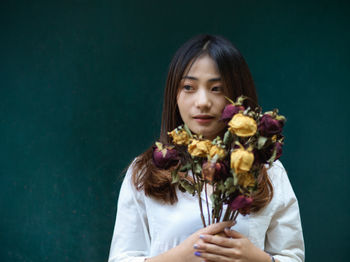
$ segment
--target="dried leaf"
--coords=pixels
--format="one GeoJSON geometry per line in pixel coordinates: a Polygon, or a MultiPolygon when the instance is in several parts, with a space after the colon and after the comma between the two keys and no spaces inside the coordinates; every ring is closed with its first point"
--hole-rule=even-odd
{"type": "Polygon", "coordinates": [[[258,139],[258,150],[259,150],[264,147],[265,144],[268,139],[267,137],[260,136],[258,139]]]}
{"type": "Polygon", "coordinates": [[[195,191],[195,189],[193,185],[191,184],[186,180],[180,180],[180,183],[183,188],[189,193],[193,195],[194,195],[195,191]]]}
{"type": "Polygon", "coordinates": [[[178,183],[179,181],[179,179],[178,170],[176,169],[171,172],[172,180],[172,184],[178,183]]]}
{"type": "Polygon", "coordinates": [[[201,165],[199,163],[195,163],[194,168],[194,173],[198,175],[201,175],[202,169],[201,165]]]}
{"type": "Polygon", "coordinates": [[[225,189],[227,190],[234,186],[234,179],[231,177],[229,177],[229,179],[228,177],[224,183],[225,189]]]}
{"type": "Polygon", "coordinates": [[[184,124],[184,128],[186,132],[191,136],[189,137],[193,137],[193,136],[190,130],[186,124],[184,124]]]}
{"type": "Polygon", "coordinates": [[[269,160],[267,161],[269,165],[273,165],[271,164],[275,161],[277,154],[277,150],[275,146],[273,152],[273,153],[269,160]]]}
{"type": "Polygon", "coordinates": [[[191,163],[189,163],[185,164],[185,165],[181,167],[179,171],[181,172],[185,172],[191,169],[192,167],[191,163]]]}
{"type": "Polygon", "coordinates": [[[226,131],[224,135],[224,139],[223,140],[224,144],[229,146],[232,142],[233,138],[233,136],[231,132],[230,131],[226,131]]]}

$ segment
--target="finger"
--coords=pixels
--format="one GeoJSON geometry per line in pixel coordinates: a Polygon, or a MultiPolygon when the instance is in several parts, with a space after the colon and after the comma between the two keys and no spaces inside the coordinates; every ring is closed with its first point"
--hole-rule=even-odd
{"type": "Polygon", "coordinates": [[[224,222],[216,223],[209,226],[203,229],[204,230],[200,232],[203,234],[216,234],[223,231],[227,227],[231,227],[237,222],[233,221],[226,221],[224,222]]]}
{"type": "Polygon", "coordinates": [[[206,260],[204,261],[208,261],[223,262],[230,262],[231,259],[225,256],[223,256],[215,254],[208,253],[202,252],[198,252],[198,251],[194,254],[198,257],[199,257],[206,260]]]}
{"type": "Polygon", "coordinates": [[[228,248],[208,243],[203,243],[201,244],[195,244],[194,246],[195,250],[201,253],[209,253],[223,256],[232,257],[236,257],[236,251],[231,247],[228,248]]]}
{"type": "Polygon", "coordinates": [[[245,236],[241,234],[237,231],[233,230],[234,229],[225,228],[224,231],[227,236],[233,238],[244,238],[245,236]]]}
{"type": "Polygon", "coordinates": [[[202,234],[201,236],[200,234],[200,239],[202,239],[205,243],[209,243],[217,245],[223,247],[230,247],[230,248],[235,246],[234,241],[236,240],[230,238],[224,237],[217,235],[206,235],[202,234]]]}

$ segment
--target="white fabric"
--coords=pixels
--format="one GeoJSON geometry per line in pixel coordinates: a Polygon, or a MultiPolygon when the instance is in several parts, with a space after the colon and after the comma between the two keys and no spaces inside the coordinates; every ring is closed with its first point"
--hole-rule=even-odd
{"type": "MultiPolygon", "coordinates": [[[[137,191],[131,181],[132,168],[128,169],[120,191],[117,215],[108,262],[142,262],[145,258],[158,255],[176,246],[183,241],[190,235],[202,227],[199,210],[198,197],[177,191],[178,201],[175,205],[164,204],[144,195],[144,191],[137,191]]],[[[285,170],[280,162],[276,161],[268,171],[269,176],[274,187],[274,195],[272,201],[264,208],[257,213],[244,216],[240,215],[237,218],[237,223],[233,228],[247,237],[253,244],[271,254],[281,262],[304,261],[304,244],[298,203],[285,170]]],[[[203,207],[206,207],[204,194],[202,194],[203,207]]]]}

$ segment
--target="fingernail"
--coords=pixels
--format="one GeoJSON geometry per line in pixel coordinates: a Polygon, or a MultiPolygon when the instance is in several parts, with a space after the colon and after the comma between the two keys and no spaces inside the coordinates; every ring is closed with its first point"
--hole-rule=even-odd
{"type": "Polygon", "coordinates": [[[194,244],[193,248],[194,246],[194,249],[198,249],[199,248],[198,244],[194,244]]]}
{"type": "Polygon", "coordinates": [[[201,256],[201,253],[197,251],[193,254],[196,256],[201,256]]]}
{"type": "Polygon", "coordinates": [[[223,230],[230,231],[230,229],[231,228],[227,227],[223,230]]]}
{"type": "Polygon", "coordinates": [[[202,239],[205,239],[205,236],[203,235],[198,236],[202,239]]]}

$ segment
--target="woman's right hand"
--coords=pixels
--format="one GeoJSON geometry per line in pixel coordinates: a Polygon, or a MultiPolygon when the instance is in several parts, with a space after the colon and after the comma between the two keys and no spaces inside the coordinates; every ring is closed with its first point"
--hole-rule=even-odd
{"type": "Polygon", "coordinates": [[[194,244],[199,243],[201,234],[207,234],[214,235],[223,232],[225,228],[229,228],[236,224],[232,221],[228,221],[226,222],[222,222],[210,225],[197,231],[191,235],[184,241],[180,244],[174,248],[166,252],[155,257],[149,258],[145,261],[150,262],[176,262],[180,261],[185,262],[198,262],[203,261],[203,258],[198,257],[194,255],[195,250],[194,249],[194,244]]]}
{"type": "Polygon", "coordinates": [[[232,227],[235,223],[232,221],[228,221],[226,222],[216,223],[201,229],[196,232],[190,236],[178,246],[177,246],[179,253],[177,253],[182,255],[182,259],[178,259],[177,261],[192,262],[199,261],[203,261],[203,258],[198,257],[194,255],[194,244],[200,242],[204,242],[200,239],[200,235],[204,234],[215,235],[224,232],[224,229],[232,227]]]}

